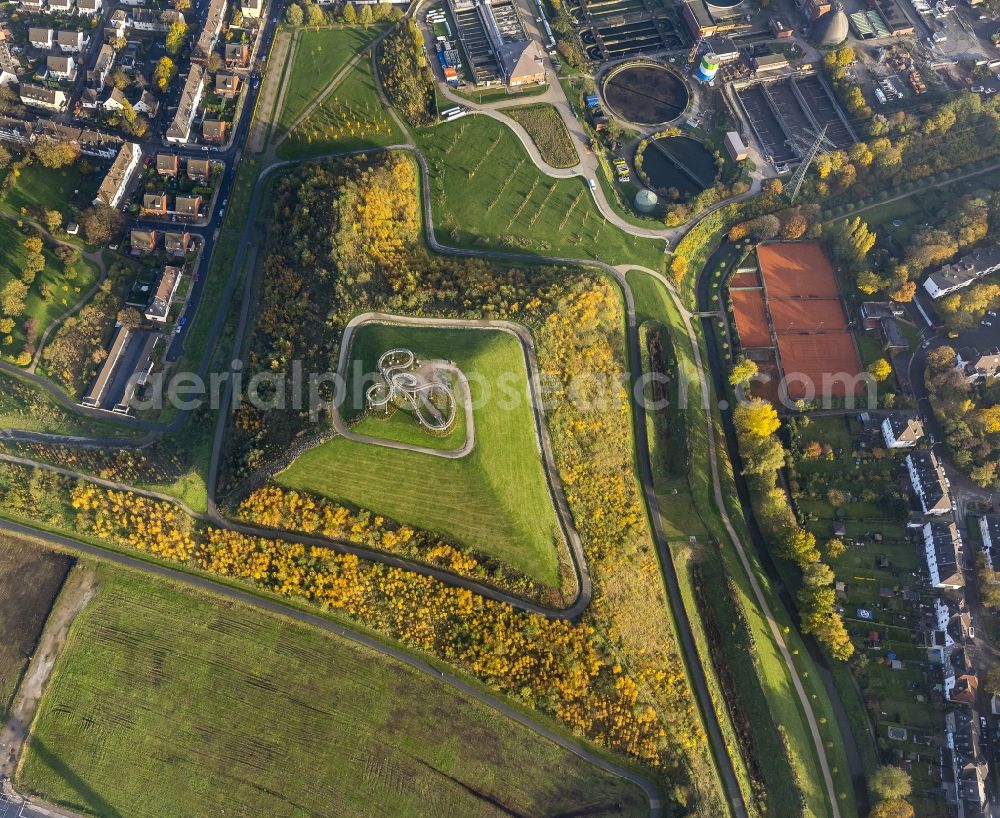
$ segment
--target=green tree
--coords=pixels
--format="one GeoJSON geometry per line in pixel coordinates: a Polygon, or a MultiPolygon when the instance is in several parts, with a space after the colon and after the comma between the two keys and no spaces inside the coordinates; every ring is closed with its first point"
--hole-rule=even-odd
{"type": "Polygon", "coordinates": [[[49,232],[54,233],[61,228],[63,219],[62,214],[59,210],[46,210],[44,214],[44,221],[49,232]]]}
{"type": "Polygon", "coordinates": [[[177,71],[176,63],[168,56],[163,56],[158,61],[154,70],[153,79],[160,91],[165,91],[169,85],[177,71]]]}
{"type": "Polygon", "coordinates": [[[285,16],[287,24],[297,27],[302,26],[305,16],[301,6],[293,3],[287,7],[285,16]]]}
{"type": "Polygon", "coordinates": [[[358,23],[365,28],[370,27],[374,21],[373,13],[369,4],[363,4],[358,15],[358,23]]]}
{"type": "Polygon", "coordinates": [[[885,765],[877,768],[872,774],[869,780],[869,786],[877,800],[886,800],[896,798],[906,798],[911,794],[912,786],[910,776],[902,769],[894,765],[885,765]]]}
{"type": "Polygon", "coordinates": [[[734,364],[729,376],[729,383],[734,386],[748,386],[752,380],[758,373],[758,368],[757,363],[742,354],[734,364]]]}
{"type": "Polygon", "coordinates": [[[60,168],[72,164],[80,155],[79,147],[73,143],[51,139],[46,137],[36,141],[32,148],[34,155],[43,166],[49,168],[60,168]]]}
{"type": "Polygon", "coordinates": [[[168,54],[175,56],[181,52],[185,44],[188,34],[188,27],[184,22],[178,21],[172,24],[167,32],[165,40],[165,48],[168,54]]]}
{"type": "Polygon", "coordinates": [[[356,25],[358,21],[357,11],[353,3],[346,3],[343,9],[342,16],[343,22],[348,25],[356,25]]]}
{"type": "Polygon", "coordinates": [[[107,244],[124,228],[125,217],[116,209],[103,204],[98,204],[90,207],[80,213],[80,222],[87,237],[88,242],[92,244],[107,244]]]}
{"type": "Polygon", "coordinates": [[[754,398],[749,401],[738,404],[733,413],[733,420],[738,432],[741,436],[762,437],[768,437],[778,430],[780,423],[776,410],[770,403],[760,398],[754,398]]]}
{"type": "Polygon", "coordinates": [[[868,374],[878,382],[884,382],[892,373],[892,366],[889,361],[884,358],[881,358],[868,365],[867,370],[868,374]]]}
{"type": "Polygon", "coordinates": [[[15,318],[19,317],[23,313],[28,292],[28,285],[19,279],[10,279],[0,292],[0,310],[6,315],[15,318]]]}
{"type": "Polygon", "coordinates": [[[914,818],[914,810],[911,804],[903,799],[892,799],[883,801],[877,803],[869,813],[869,818],[914,818]]]}

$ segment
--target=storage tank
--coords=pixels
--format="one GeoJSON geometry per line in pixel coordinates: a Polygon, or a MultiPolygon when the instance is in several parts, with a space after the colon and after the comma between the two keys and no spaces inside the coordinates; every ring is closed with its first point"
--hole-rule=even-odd
{"type": "Polygon", "coordinates": [[[695,72],[695,78],[702,82],[710,82],[714,80],[719,70],[719,61],[714,53],[709,52],[702,56],[701,60],[695,72]]]}
{"type": "Polygon", "coordinates": [[[645,188],[640,188],[636,194],[634,202],[636,210],[641,213],[651,213],[656,207],[658,203],[658,197],[654,192],[645,188]]]}

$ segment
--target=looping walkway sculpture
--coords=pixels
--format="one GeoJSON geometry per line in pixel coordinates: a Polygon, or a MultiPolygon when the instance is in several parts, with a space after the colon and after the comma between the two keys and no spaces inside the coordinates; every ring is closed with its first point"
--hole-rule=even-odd
{"type": "Polygon", "coordinates": [[[440,378],[438,370],[432,362],[419,362],[408,348],[394,348],[383,353],[377,364],[378,381],[366,391],[366,398],[369,409],[389,414],[397,408],[408,408],[419,424],[430,431],[437,433],[445,433],[453,426],[457,415],[457,402],[451,386],[440,378]]]}

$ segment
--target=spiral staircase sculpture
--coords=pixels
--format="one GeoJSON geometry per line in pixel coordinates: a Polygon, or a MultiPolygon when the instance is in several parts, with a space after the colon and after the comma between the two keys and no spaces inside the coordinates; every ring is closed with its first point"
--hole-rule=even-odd
{"type": "MultiPolygon", "coordinates": [[[[409,349],[395,348],[387,351],[380,356],[377,365],[377,375],[379,380],[366,391],[368,409],[389,415],[397,408],[407,408],[421,426],[432,432],[439,434],[446,433],[454,424],[457,414],[457,401],[450,385],[436,378],[429,378],[419,371],[421,364],[409,349]]],[[[434,366],[428,362],[422,366],[434,366]]]]}

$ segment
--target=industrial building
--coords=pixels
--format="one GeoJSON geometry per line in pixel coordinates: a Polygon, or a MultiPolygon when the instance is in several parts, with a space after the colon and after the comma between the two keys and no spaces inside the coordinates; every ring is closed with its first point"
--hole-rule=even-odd
{"type": "Polygon", "coordinates": [[[509,87],[518,87],[545,82],[546,76],[543,53],[540,45],[526,34],[516,4],[510,0],[449,0],[449,5],[457,26],[459,39],[468,58],[474,82],[478,85],[504,84],[509,87]]]}

